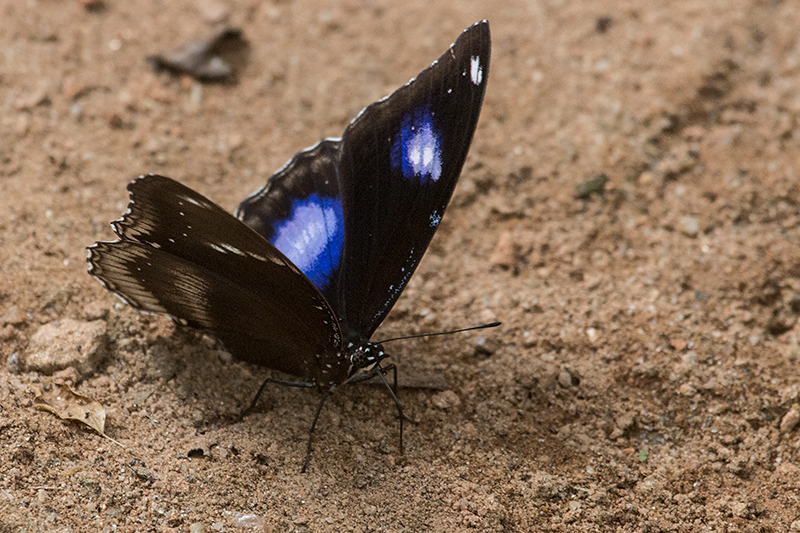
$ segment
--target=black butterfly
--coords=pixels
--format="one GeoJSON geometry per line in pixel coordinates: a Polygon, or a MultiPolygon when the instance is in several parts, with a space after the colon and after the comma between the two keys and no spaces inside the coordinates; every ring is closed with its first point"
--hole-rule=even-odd
{"type": "Polygon", "coordinates": [[[148,175],[129,183],[130,202],[127,213],[112,225],[120,240],[96,243],[89,248],[89,270],[102,284],[136,309],[168,315],[185,324],[209,331],[237,358],[299,377],[323,391],[323,400],[336,386],[363,374],[363,368],[384,379],[379,363],[389,355],[369,339],[399,297],[418,264],[440,222],[466,158],[481,109],[489,69],[490,34],[487,20],[467,28],[444,55],[395,93],[365,108],[348,126],[341,139],[327,139],[296,155],[268,181],[265,187],[242,202],[234,217],[201,195],[167,177],[148,175]]]}

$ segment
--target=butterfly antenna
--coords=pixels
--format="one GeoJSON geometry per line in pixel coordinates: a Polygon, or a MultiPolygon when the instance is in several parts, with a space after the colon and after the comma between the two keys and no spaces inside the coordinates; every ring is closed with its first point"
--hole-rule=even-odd
{"type": "Polygon", "coordinates": [[[453,334],[461,332],[484,329],[492,328],[500,326],[502,323],[498,321],[489,323],[465,328],[442,332],[418,334],[398,337],[377,341],[379,343],[383,343],[401,340],[436,336],[453,334]]]}

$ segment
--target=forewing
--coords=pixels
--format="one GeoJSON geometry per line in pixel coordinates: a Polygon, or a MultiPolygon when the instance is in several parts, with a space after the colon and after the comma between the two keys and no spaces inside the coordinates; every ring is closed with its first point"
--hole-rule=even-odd
{"type": "Polygon", "coordinates": [[[434,234],[455,186],[465,160],[479,117],[489,71],[490,37],[488,22],[482,21],[467,29],[441,58],[406,85],[388,97],[368,107],[352,122],[343,135],[339,164],[340,186],[343,201],[346,239],[339,298],[330,302],[337,312],[346,338],[359,337],[369,338],[394,304],[413,273],[434,234]]]}
{"type": "Polygon", "coordinates": [[[322,371],[318,361],[340,361],[341,336],[335,315],[319,291],[283,254],[243,223],[201,195],[167,177],[150,175],[139,178],[129,185],[130,201],[128,212],[113,225],[119,241],[97,243],[89,248],[89,271],[108,289],[139,310],[169,315],[189,325],[207,330],[219,338],[237,358],[319,382],[338,382],[347,377],[345,360],[322,371]]]}
{"type": "Polygon", "coordinates": [[[297,154],[281,169],[272,176],[264,187],[243,201],[237,209],[236,216],[266,239],[290,259],[331,302],[338,297],[338,281],[344,244],[344,219],[336,169],[340,143],[335,140],[324,140],[315,146],[297,154]]]}

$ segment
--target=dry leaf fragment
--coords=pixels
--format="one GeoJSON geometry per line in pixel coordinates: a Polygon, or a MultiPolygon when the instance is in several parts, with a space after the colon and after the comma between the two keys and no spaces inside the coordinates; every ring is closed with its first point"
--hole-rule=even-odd
{"type": "Polygon", "coordinates": [[[180,46],[172,51],[149,56],[146,59],[156,71],[167,70],[177,74],[187,74],[201,81],[221,81],[230,80],[234,75],[237,64],[243,63],[247,50],[247,43],[242,34],[241,30],[237,28],[224,28],[204,38],[192,41],[180,46]]]}
{"type": "Polygon", "coordinates": [[[35,389],[34,406],[39,409],[50,412],[65,420],[73,420],[84,424],[94,429],[102,436],[118,444],[118,442],[104,434],[104,429],[106,414],[106,410],[101,404],[92,398],[79,394],[67,385],[62,383],[51,383],[35,389]]]}
{"type": "Polygon", "coordinates": [[[591,197],[592,194],[601,194],[605,191],[605,187],[609,179],[605,174],[600,174],[588,181],[575,186],[576,192],[576,198],[587,200],[591,197]]]}

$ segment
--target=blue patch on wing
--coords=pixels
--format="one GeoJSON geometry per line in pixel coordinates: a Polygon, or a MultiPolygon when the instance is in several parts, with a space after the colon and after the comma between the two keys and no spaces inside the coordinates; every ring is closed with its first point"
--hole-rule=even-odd
{"type": "Polygon", "coordinates": [[[432,113],[429,106],[421,106],[413,109],[403,117],[400,129],[395,136],[391,149],[391,163],[393,168],[398,169],[406,179],[417,178],[422,185],[429,181],[436,181],[441,177],[442,167],[441,138],[434,125],[432,113]]]}
{"type": "Polygon", "coordinates": [[[293,200],[289,217],[275,226],[271,243],[298,267],[321,292],[329,286],[333,274],[339,266],[344,242],[344,221],[341,200],[337,197],[325,197],[315,193],[306,198],[293,200]]]}

